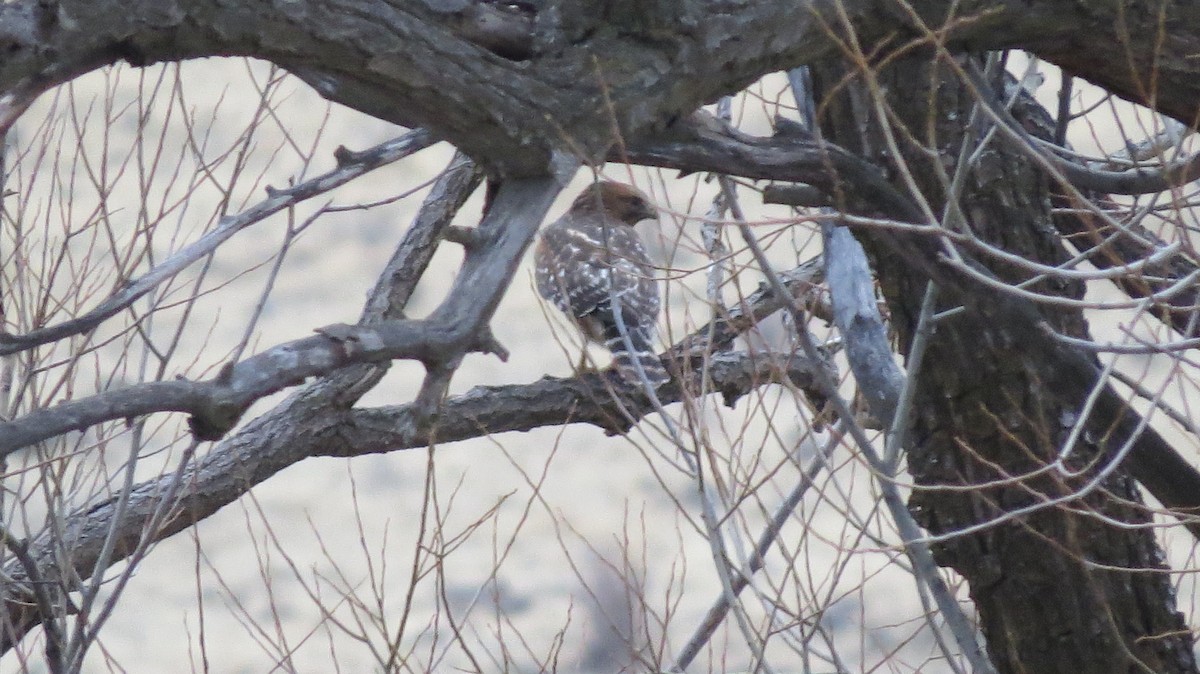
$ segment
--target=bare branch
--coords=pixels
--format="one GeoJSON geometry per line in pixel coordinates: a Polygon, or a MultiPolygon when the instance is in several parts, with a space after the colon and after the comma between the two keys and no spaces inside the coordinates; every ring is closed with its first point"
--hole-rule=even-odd
{"type": "Polygon", "coordinates": [[[206,256],[239,231],[285,209],[327,192],[369,172],[399,160],[436,142],[433,135],[421,129],[365,151],[339,153],[339,166],[327,173],[286,189],[270,189],[268,198],[238,214],[221,218],[219,225],[196,241],[172,255],[140,278],[128,281],[112,295],[82,316],[48,327],[35,330],[23,335],[0,334],[0,355],[9,354],[91,330],[190,265],[206,256]]]}
{"type": "MultiPolygon", "coordinates": [[[[1035,370],[1046,373],[1045,385],[1076,401],[1088,399],[1100,372],[1089,352],[1062,344],[1044,330],[1044,320],[1030,301],[995,290],[975,277],[945,263],[929,232],[894,229],[877,231],[890,242],[890,246],[969,311],[979,314],[983,324],[996,325],[1022,335],[1021,352],[1035,370]]],[[[831,157],[840,157],[840,150],[790,138],[755,139],[735,131],[716,129],[706,119],[677,125],[663,140],[653,140],[629,149],[630,157],[647,164],[690,171],[719,171],[751,178],[801,181],[815,185],[828,184],[834,173],[822,172],[821,147],[828,149],[831,157]]],[[[1200,473],[1178,454],[1160,434],[1137,423],[1138,416],[1110,386],[1102,397],[1105,412],[1092,415],[1097,424],[1117,420],[1111,442],[1117,447],[1132,437],[1139,437],[1136,449],[1128,456],[1129,470],[1162,504],[1186,520],[1191,530],[1200,537],[1200,525],[1192,524],[1191,516],[1200,512],[1200,473]]],[[[859,197],[861,207],[881,209],[910,217],[910,222],[920,222],[915,207],[868,166],[847,154],[848,160],[842,165],[854,179],[847,179],[847,191],[869,184],[859,197]]],[[[990,273],[981,265],[969,260],[972,269],[988,277],[990,273]]],[[[1100,436],[1108,437],[1111,428],[1096,429],[1100,436]]],[[[860,225],[853,219],[846,219],[847,224],[860,225]]]]}
{"type": "Polygon", "coordinates": [[[860,391],[869,404],[872,415],[888,426],[892,425],[906,379],[905,374],[894,361],[890,341],[876,302],[871,271],[864,251],[848,229],[827,223],[822,226],[825,249],[825,269],[836,324],[845,342],[845,351],[860,391]]]}
{"type": "Polygon", "coordinates": [[[945,23],[954,5],[943,0],[924,0],[907,5],[909,13],[883,12],[866,0],[822,0],[797,11],[795,3],[776,0],[716,12],[708,2],[627,3],[612,12],[559,1],[535,5],[533,43],[556,47],[552,58],[513,61],[496,54],[525,58],[528,51],[517,45],[525,33],[492,26],[471,34],[462,23],[474,2],[453,3],[450,12],[431,3],[378,0],[314,1],[302,4],[228,3],[217,0],[165,0],[133,7],[90,0],[18,0],[0,5],[0,41],[7,55],[0,71],[0,92],[27,86],[46,87],[123,59],[135,65],[219,55],[243,55],[266,59],[297,73],[326,97],[388,121],[426,127],[486,163],[505,168],[508,175],[537,175],[554,153],[572,145],[591,158],[604,153],[614,140],[612,120],[626,137],[638,137],[769,72],[812,62],[841,48],[839,25],[854,31],[858,44],[885,44],[894,37],[898,19],[951,49],[1026,47],[1074,72],[1191,124],[1198,87],[1190,65],[1189,28],[1200,23],[1194,6],[1171,6],[1162,20],[1181,36],[1165,43],[1156,39],[1158,20],[1152,16],[1129,17],[1110,6],[1089,6],[1087,29],[1096,39],[1070,40],[1080,27],[1060,1],[1027,6],[1001,3],[969,11],[970,19],[945,23]],[[1121,44],[1143,61],[1130,64],[1111,44],[1121,44]],[[621,54],[620,59],[606,64],[596,54],[621,54]],[[565,12],[572,16],[570,26],[553,19],[565,12]],[[935,17],[933,29],[923,23],[923,17],[935,17]],[[1146,81],[1155,82],[1153,95],[1146,93],[1146,81]]]}
{"type": "MultiPolygon", "coordinates": [[[[407,231],[369,294],[359,322],[368,326],[404,318],[404,310],[437,249],[440,240],[450,231],[453,218],[482,180],[482,173],[475,164],[460,153],[456,153],[449,166],[434,183],[411,227],[407,231]]],[[[315,396],[326,396],[344,406],[349,406],[377,383],[387,370],[389,363],[345,367],[315,383],[312,388],[315,396]]]]}
{"type": "Polygon", "coordinates": [[[507,353],[492,335],[487,325],[509,285],[526,249],[535,236],[550,205],[577,166],[575,161],[564,158],[563,165],[550,167],[557,172],[549,177],[507,180],[501,184],[477,230],[483,244],[468,250],[459,274],[446,299],[427,320],[432,324],[444,326],[451,341],[420,360],[426,364],[427,375],[415,404],[427,415],[432,414],[445,395],[451,377],[468,351],[481,351],[507,358],[507,353]]]}
{"type": "Polygon", "coordinates": [[[482,180],[482,173],[475,164],[461,153],[457,153],[432,187],[412,225],[408,230],[371,291],[360,319],[361,323],[372,323],[403,318],[405,308],[433,256],[440,238],[445,238],[452,229],[450,224],[455,215],[482,180]]]}
{"type": "Polygon", "coordinates": [[[698,112],[688,118],[677,122],[664,133],[630,144],[626,151],[629,160],[635,163],[692,172],[714,172],[751,178],[805,183],[823,190],[828,195],[843,196],[848,203],[841,208],[850,212],[880,211],[895,219],[922,222],[921,215],[912,202],[891,185],[877,167],[830,143],[815,140],[800,134],[784,132],[771,138],[753,137],[740,132],[708,113],[698,112]]]}
{"type": "MultiPolygon", "coordinates": [[[[797,13],[792,3],[774,0],[735,12],[712,13],[700,3],[632,5],[621,13],[581,12],[569,36],[554,34],[529,35],[533,43],[563,45],[554,58],[512,61],[497,54],[524,58],[531,50],[520,45],[529,22],[550,33],[564,30],[551,21],[483,9],[484,2],[432,3],[377,0],[317,1],[301,5],[229,4],[212,0],[171,0],[119,11],[105,3],[62,0],[49,7],[36,0],[0,4],[0,40],[7,56],[0,70],[0,92],[34,79],[51,85],[122,59],[138,64],[220,55],[246,55],[269,60],[297,74],[327,98],[400,125],[425,127],[510,176],[537,175],[555,153],[570,147],[593,159],[614,143],[613,129],[634,136],[693,109],[719,93],[736,90],[761,75],[770,60],[781,67],[831,51],[835,46],[821,24],[819,12],[834,12],[833,2],[815,12],[797,13]],[[685,21],[698,33],[680,42],[656,39],[656,26],[685,21]],[[621,63],[597,61],[595,54],[622,54],[621,63]],[[752,41],[728,39],[744,32],[758,36],[752,41]],[[603,29],[619,19],[624,31],[603,29]]],[[[869,2],[838,3],[839,9],[853,13],[869,11],[869,2]]],[[[541,6],[549,14],[560,8],[541,6]]]]}
{"type": "Polygon", "coordinates": [[[309,377],[324,375],[353,364],[384,362],[401,358],[416,359],[430,366],[431,377],[420,406],[429,414],[436,408],[451,374],[465,353],[472,351],[503,353],[485,328],[559,186],[555,178],[512,180],[504,184],[480,228],[490,238],[488,246],[468,256],[453,292],[431,318],[422,321],[396,320],[368,325],[335,324],[316,329],[317,335],[279,345],[234,364],[227,364],[215,378],[205,381],[150,382],[34,411],[0,426],[0,456],[71,430],[81,430],[103,421],[139,416],[158,411],[189,412],[191,428],[199,440],[216,440],[234,426],[251,404],[265,396],[302,382],[309,377]]]}
{"type": "MultiPolygon", "coordinates": [[[[529,385],[479,386],[464,394],[447,399],[435,425],[422,424],[412,405],[354,411],[353,421],[361,435],[345,445],[320,449],[319,456],[351,456],[427,446],[430,442],[454,442],[501,432],[520,431],[569,423],[584,423],[599,427],[611,434],[625,433],[639,420],[656,410],[637,385],[626,385],[607,372],[563,379],[547,377],[529,385]]],[[[754,354],[730,352],[711,356],[708,364],[710,387],[729,407],[753,388],[770,383],[784,382],[809,390],[816,367],[808,359],[788,354],[754,354]]],[[[694,359],[686,373],[685,385],[672,384],[657,393],[663,405],[679,402],[690,391],[699,387],[703,359],[694,359]]]]}
{"type": "Polygon", "coordinates": [[[401,358],[437,360],[445,351],[461,348],[463,343],[456,331],[429,322],[401,320],[373,327],[337,324],[318,329],[319,334],[279,345],[234,364],[227,364],[215,378],[204,381],[183,380],[150,382],[123,389],[105,391],[80,400],[63,402],[53,407],[35,410],[0,426],[0,456],[5,456],[18,449],[72,430],[83,430],[102,421],[134,417],[161,411],[186,412],[192,416],[191,427],[198,439],[216,440],[234,426],[248,407],[262,397],[300,383],[309,377],[327,374],[352,364],[381,362],[401,358]]]}
{"type": "MultiPolygon", "coordinates": [[[[775,544],[783,528],[814,483],[820,471],[826,467],[833,452],[839,445],[843,430],[842,421],[831,437],[820,449],[817,456],[809,463],[798,482],[777,507],[769,521],[757,539],[744,569],[740,570],[733,578],[731,590],[734,595],[740,594],[750,583],[750,579],[763,567],[767,554],[775,544]]],[[[722,624],[731,607],[728,596],[722,593],[712,604],[701,622],[678,653],[669,672],[684,672],[722,624]]]]}
{"type": "Polygon", "coordinates": [[[1154,169],[1136,168],[1123,171],[1111,171],[1081,165],[1044,149],[998,100],[998,96],[975,65],[969,63],[965,70],[966,81],[983,107],[1005,135],[1022,146],[1025,151],[1047,161],[1055,168],[1072,184],[1082,189],[1111,194],[1135,195],[1161,192],[1200,179],[1200,155],[1154,169]]]}
{"type": "MultiPolygon", "coordinates": [[[[540,427],[573,423],[589,423],[619,434],[656,408],[636,386],[628,386],[617,377],[597,373],[566,379],[546,378],[531,384],[477,388],[445,401],[436,423],[430,426],[417,404],[355,411],[304,391],[292,397],[278,409],[255,420],[198,461],[182,477],[173,516],[154,532],[143,531],[175,476],[166,476],[136,485],[128,497],[124,518],[114,522],[116,497],[92,505],[67,518],[63,526],[71,560],[56,559],[60,544],[50,532],[26,544],[45,576],[54,577],[65,563],[82,575],[91,568],[105,538],[113,536],[113,561],[126,557],[144,537],[157,541],[190,527],[286,467],[311,456],[355,456],[422,447],[508,431],[525,431],[540,427]]],[[[657,391],[663,404],[679,401],[687,388],[698,389],[702,372],[710,379],[708,389],[721,393],[730,404],[757,386],[781,380],[802,388],[811,386],[815,372],[826,366],[791,355],[730,353],[693,359],[683,387],[677,381],[657,391]]],[[[12,580],[4,585],[5,603],[13,629],[0,642],[0,653],[10,647],[41,620],[22,566],[14,561],[3,568],[12,580]]]]}
{"type": "Polygon", "coordinates": [[[726,309],[717,308],[718,315],[705,330],[696,331],[670,350],[667,357],[671,359],[687,358],[692,355],[726,349],[736,337],[768,316],[789,306],[794,298],[800,298],[819,286],[824,277],[823,262],[821,258],[814,258],[791,270],[779,273],[782,283],[791,295],[780,295],[771,284],[763,283],[758,290],[737,305],[726,309]]]}

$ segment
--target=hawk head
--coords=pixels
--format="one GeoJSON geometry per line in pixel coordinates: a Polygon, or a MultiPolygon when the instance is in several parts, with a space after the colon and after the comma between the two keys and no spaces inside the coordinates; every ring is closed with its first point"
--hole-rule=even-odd
{"type": "Polygon", "coordinates": [[[576,213],[601,213],[631,226],[643,220],[657,219],[657,212],[644,194],[630,185],[609,181],[601,181],[586,189],[576,198],[570,210],[576,213]]]}

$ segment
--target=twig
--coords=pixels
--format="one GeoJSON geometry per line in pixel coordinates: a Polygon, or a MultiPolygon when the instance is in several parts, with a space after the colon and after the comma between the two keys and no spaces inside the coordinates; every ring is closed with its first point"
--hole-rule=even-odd
{"type": "MultiPolygon", "coordinates": [[[[853,422],[853,412],[838,392],[836,384],[824,371],[818,374],[818,386],[822,393],[833,405],[839,417],[847,422],[847,430],[871,466],[881,478],[878,482],[887,508],[895,521],[906,551],[912,561],[917,577],[927,584],[953,632],[961,650],[977,673],[994,674],[994,669],[977,642],[974,629],[962,614],[960,608],[939,574],[927,541],[922,540],[920,529],[905,506],[893,480],[887,477],[887,466],[864,433],[863,429],[853,422]]],[[[748,225],[739,222],[739,230],[770,284],[783,287],[780,280],[748,225]]],[[[797,329],[797,338],[807,356],[817,353],[816,346],[807,330],[797,329]]],[[[797,313],[797,326],[803,326],[803,308],[794,303],[791,310],[797,313]]],[[[898,390],[888,397],[894,400],[899,400],[898,390]]],[[[835,297],[835,313],[838,301],[835,297]]]]}
{"type": "Polygon", "coordinates": [[[907,373],[897,399],[897,405],[887,435],[884,460],[889,469],[889,473],[894,475],[898,464],[900,453],[907,445],[907,436],[910,426],[909,422],[917,385],[921,374],[925,355],[936,324],[934,311],[937,305],[938,290],[936,285],[930,281],[926,288],[910,348],[907,357],[907,373]]]}
{"type": "Polygon", "coordinates": [[[1161,400],[1161,396],[1148,389],[1135,379],[1114,368],[1108,375],[1130,388],[1137,396],[1151,402],[1170,418],[1194,436],[1200,438],[1200,428],[1195,421],[1179,410],[1165,401],[1161,400]]]}
{"type": "Polygon", "coordinates": [[[21,335],[0,334],[0,355],[14,353],[93,329],[196,261],[202,259],[239,231],[273,214],[342,185],[373,170],[394,162],[436,142],[435,137],[427,131],[419,129],[363,152],[341,153],[338,167],[327,173],[286,189],[270,190],[268,198],[236,215],[222,217],[218,226],[193,243],[178,251],[141,277],[129,281],[97,306],[79,317],[21,335]]]}
{"type": "Polygon", "coordinates": [[[1200,155],[1153,169],[1136,168],[1123,171],[1110,171],[1081,165],[1045,151],[1013,117],[1008,110],[997,104],[995,94],[974,63],[970,61],[963,70],[965,83],[1004,135],[1022,145],[1034,159],[1046,163],[1052,172],[1079,188],[1109,194],[1136,195],[1160,192],[1200,179],[1200,155]]]}
{"type": "MultiPolygon", "coordinates": [[[[734,576],[731,589],[735,596],[749,585],[749,579],[763,567],[766,555],[777,539],[780,532],[823,468],[827,466],[829,457],[840,442],[844,421],[839,421],[832,431],[831,436],[806,468],[798,482],[776,509],[770,521],[761,533],[744,569],[734,576]]],[[[679,652],[668,672],[682,672],[689,666],[723,621],[729,610],[731,604],[723,591],[679,652]]]]}
{"type": "MultiPolygon", "coordinates": [[[[349,409],[342,398],[362,392],[356,385],[349,392],[319,383],[294,395],[274,411],[252,421],[195,462],[186,475],[174,515],[154,531],[156,539],[165,538],[199,522],[282,469],[311,456],[353,456],[427,447],[433,430],[410,405],[367,409],[349,409]]],[[[614,378],[595,373],[567,379],[545,378],[533,384],[478,388],[445,400],[435,431],[440,444],[508,431],[523,431],[550,425],[587,422],[614,434],[627,431],[631,422],[655,409],[637,390],[621,389],[620,402],[613,396],[614,378]]],[[[801,388],[811,388],[814,369],[827,366],[790,355],[770,357],[725,352],[706,359],[693,347],[713,334],[718,344],[726,343],[809,288],[808,279],[820,271],[809,264],[783,283],[783,296],[774,288],[764,288],[671,348],[664,357],[689,366],[693,378],[702,367],[710,390],[722,394],[729,405],[754,387],[782,378],[801,388]]],[[[126,516],[115,520],[117,497],[91,505],[65,518],[63,535],[74,541],[68,562],[75,568],[90,569],[109,532],[115,532],[114,561],[123,558],[135,547],[147,520],[156,510],[171,477],[163,477],[141,483],[128,491],[126,516]]],[[[39,623],[39,613],[21,583],[28,576],[10,562],[2,570],[15,579],[4,598],[11,620],[11,631],[0,636],[0,652],[10,649],[19,638],[39,623]]],[[[41,568],[58,563],[55,537],[47,533],[31,543],[31,553],[41,568]]],[[[665,386],[657,392],[662,404],[676,402],[683,393],[683,386],[665,386]]]]}
{"type": "MultiPolygon", "coordinates": [[[[666,413],[659,401],[655,400],[661,416],[666,423],[672,439],[689,461],[695,480],[702,508],[701,514],[710,551],[722,590],[722,596],[728,610],[733,611],[737,627],[752,655],[757,667],[770,674],[774,671],[766,660],[765,651],[765,639],[755,632],[745,611],[739,600],[740,588],[735,589],[733,566],[720,525],[723,518],[718,518],[716,510],[716,495],[706,485],[704,478],[704,462],[697,447],[693,458],[688,455],[689,448],[685,446],[676,424],[666,413]]],[[[727,176],[718,175],[723,204],[739,222],[744,219],[732,182],[727,176]]],[[[690,399],[685,405],[688,414],[694,417],[698,416],[690,399]]]]}

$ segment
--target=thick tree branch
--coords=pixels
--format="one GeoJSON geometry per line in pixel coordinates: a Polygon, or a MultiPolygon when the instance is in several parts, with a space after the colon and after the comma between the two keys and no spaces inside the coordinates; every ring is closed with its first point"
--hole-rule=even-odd
{"type": "Polygon", "coordinates": [[[1164,8],[1165,16],[1131,16],[1110,3],[1085,3],[1082,11],[1095,31],[1078,42],[1077,9],[1063,0],[1033,4],[992,0],[964,4],[927,0],[886,11],[865,0],[820,0],[801,6],[782,0],[748,4],[719,2],[629,3],[596,9],[565,2],[540,2],[541,16],[483,17],[479,2],[430,3],[413,0],[314,0],[302,3],[230,3],[219,0],[144,0],[132,3],[89,0],[18,0],[0,5],[0,92],[43,89],[121,59],[137,65],[218,55],[243,55],[269,60],[297,73],[325,96],[378,117],[409,126],[423,126],[511,176],[541,173],[554,152],[570,148],[593,159],[614,142],[614,128],[628,138],[638,138],[767,73],[810,62],[844,47],[838,40],[846,29],[855,31],[855,42],[873,52],[907,44],[897,25],[953,49],[1023,46],[1089,79],[1191,124],[1200,94],[1193,61],[1200,10],[1186,4],[1164,8]],[[520,46],[525,25],[534,26],[528,53],[520,46]],[[1158,40],[1160,24],[1168,27],[1167,40],[1158,40]],[[543,16],[569,16],[570,21],[543,20],[543,16]],[[1111,44],[1127,45],[1126,53],[1110,49],[1111,44]]]}
{"type": "MultiPolygon", "coordinates": [[[[609,372],[564,379],[546,378],[533,384],[478,388],[445,401],[436,423],[430,424],[417,404],[354,411],[322,394],[320,386],[296,394],[274,411],[254,420],[203,457],[183,475],[174,517],[152,532],[144,531],[174,476],[166,476],[136,485],[127,499],[124,518],[114,522],[116,496],[68,516],[61,529],[27,542],[30,554],[46,578],[60,577],[66,563],[78,573],[91,568],[109,531],[116,528],[113,561],[125,558],[145,535],[157,541],[190,527],[286,467],[311,456],[353,456],[423,447],[432,443],[456,441],[496,433],[572,423],[590,423],[617,434],[656,409],[637,386],[629,387],[609,372]],[[69,561],[59,558],[64,549],[70,553],[69,561]]],[[[788,355],[728,353],[711,356],[695,355],[697,344],[714,332],[732,340],[731,330],[746,331],[771,308],[791,301],[763,290],[742,307],[731,310],[719,329],[706,325],[673,349],[668,357],[685,360],[683,380],[661,388],[657,394],[664,405],[678,401],[687,391],[698,390],[702,373],[709,377],[707,389],[722,394],[729,404],[756,387],[773,381],[803,388],[810,386],[815,368],[831,366],[788,355]]],[[[11,630],[0,643],[2,653],[41,621],[24,568],[14,560],[5,566],[4,604],[11,630]]],[[[793,277],[788,290],[802,295],[810,285],[793,277]]]]}
{"type": "Polygon", "coordinates": [[[758,179],[807,183],[831,195],[845,195],[853,212],[883,212],[893,218],[915,222],[920,221],[920,213],[910,200],[893,187],[877,167],[831,143],[819,141],[792,131],[790,126],[781,125],[781,132],[770,138],[749,136],[703,110],[675,123],[666,132],[629,144],[625,157],[634,163],[693,172],[713,172],[758,179]]]}
{"type": "MultiPolygon", "coordinates": [[[[354,411],[347,437],[354,441],[319,449],[319,456],[355,456],[464,440],[500,432],[519,431],[571,423],[583,423],[599,427],[611,434],[624,433],[656,409],[637,386],[628,386],[605,371],[566,379],[546,378],[528,385],[481,386],[447,400],[436,424],[423,424],[409,405],[354,411]]],[[[678,402],[690,391],[699,390],[699,374],[707,366],[710,390],[720,394],[729,406],[757,386],[769,383],[783,383],[810,390],[815,366],[805,358],[789,354],[750,354],[743,352],[728,352],[691,360],[685,374],[685,385],[668,384],[666,393],[660,388],[659,399],[663,405],[678,402]]]]}
{"type": "Polygon", "coordinates": [[[1102,372],[1091,353],[1067,345],[1054,337],[1052,328],[1031,302],[990,288],[971,276],[937,263],[938,252],[918,235],[893,230],[880,233],[897,250],[936,283],[944,294],[951,297],[982,324],[993,326],[995,334],[988,338],[1009,341],[1031,370],[1042,374],[1041,387],[1082,407],[1099,385],[1100,392],[1092,412],[1084,421],[1091,428],[1094,438],[1105,438],[1108,451],[1115,453],[1126,443],[1133,443],[1124,464],[1130,474],[1147,488],[1159,502],[1178,516],[1196,537],[1200,539],[1200,523],[1195,518],[1200,512],[1200,473],[1187,461],[1154,429],[1142,423],[1142,418],[1110,383],[1101,381],[1102,372]]]}
{"type": "MultiPolygon", "coordinates": [[[[1032,369],[1047,374],[1043,385],[1068,399],[1081,402],[1088,399],[1101,374],[1091,354],[1064,345],[1047,332],[1049,328],[1033,303],[992,289],[971,276],[939,262],[941,254],[935,242],[926,232],[890,230],[881,232],[906,259],[969,311],[981,315],[985,324],[996,326],[1007,334],[1020,334],[1021,357],[1027,358],[1032,369]]],[[[717,171],[756,179],[799,180],[818,185],[830,180],[819,159],[820,149],[808,141],[778,136],[770,139],[753,138],[696,121],[679,126],[666,138],[630,147],[630,159],[687,171],[717,171]]],[[[1112,448],[1132,440],[1136,444],[1127,461],[1130,473],[1166,507],[1179,515],[1198,538],[1200,526],[1192,520],[1200,510],[1200,471],[1195,470],[1155,429],[1139,425],[1140,417],[1111,386],[1104,386],[1097,412],[1088,417],[1097,437],[1108,437],[1112,448]]],[[[894,188],[864,190],[858,202],[863,207],[913,215],[914,207],[894,188]]],[[[853,176],[870,175],[872,171],[853,157],[843,163],[853,176]]],[[[848,192],[855,189],[856,183],[846,178],[848,192]]],[[[873,189],[879,179],[867,178],[873,189]]],[[[841,152],[833,148],[831,157],[841,152]]],[[[981,265],[974,267],[987,273],[981,265]]]]}
{"type": "MultiPolygon", "coordinates": [[[[631,5],[626,16],[592,15],[589,25],[570,28],[586,40],[561,39],[555,35],[534,35],[535,41],[557,49],[532,60],[512,61],[488,50],[488,39],[464,29],[464,17],[476,3],[452,3],[449,8],[415,0],[315,0],[303,3],[227,3],[220,0],[160,0],[113,4],[88,0],[21,0],[0,5],[0,43],[7,58],[0,65],[0,92],[33,82],[48,86],[122,59],[136,65],[217,55],[241,55],[266,59],[297,73],[327,97],[373,115],[409,126],[422,126],[511,175],[541,174],[555,151],[571,148],[593,158],[614,142],[614,128],[634,136],[690,111],[721,92],[736,90],[768,70],[824,52],[834,47],[817,19],[819,11],[832,11],[833,4],[804,13],[783,0],[720,9],[700,3],[631,5]],[[663,28],[688,25],[693,34],[668,35],[663,28]]],[[[849,12],[864,11],[868,3],[861,1],[840,4],[849,12]]],[[[543,30],[560,29],[532,17],[543,30]]]]}
{"type": "MultiPolygon", "coordinates": [[[[200,383],[183,380],[154,382],[99,393],[90,397],[41,409],[0,425],[0,456],[69,431],[85,429],[100,422],[164,411],[189,412],[192,429],[199,440],[216,440],[234,426],[249,406],[261,398],[304,381],[354,364],[383,362],[403,358],[419,360],[431,367],[431,385],[442,388],[463,355],[471,351],[499,352],[486,327],[526,248],[560,186],[556,177],[506,181],[479,229],[489,240],[488,245],[468,256],[453,290],[441,307],[427,320],[395,320],[369,325],[332,325],[317,329],[317,335],[279,345],[234,364],[227,364],[215,378],[200,383]]],[[[421,401],[428,412],[435,408],[442,395],[435,390],[421,401]]]]}

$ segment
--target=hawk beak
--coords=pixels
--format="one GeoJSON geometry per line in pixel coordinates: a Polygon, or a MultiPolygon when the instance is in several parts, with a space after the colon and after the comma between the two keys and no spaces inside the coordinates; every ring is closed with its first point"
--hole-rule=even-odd
{"type": "Polygon", "coordinates": [[[635,212],[636,222],[640,222],[644,220],[658,220],[658,213],[652,206],[646,205],[635,212]]]}

